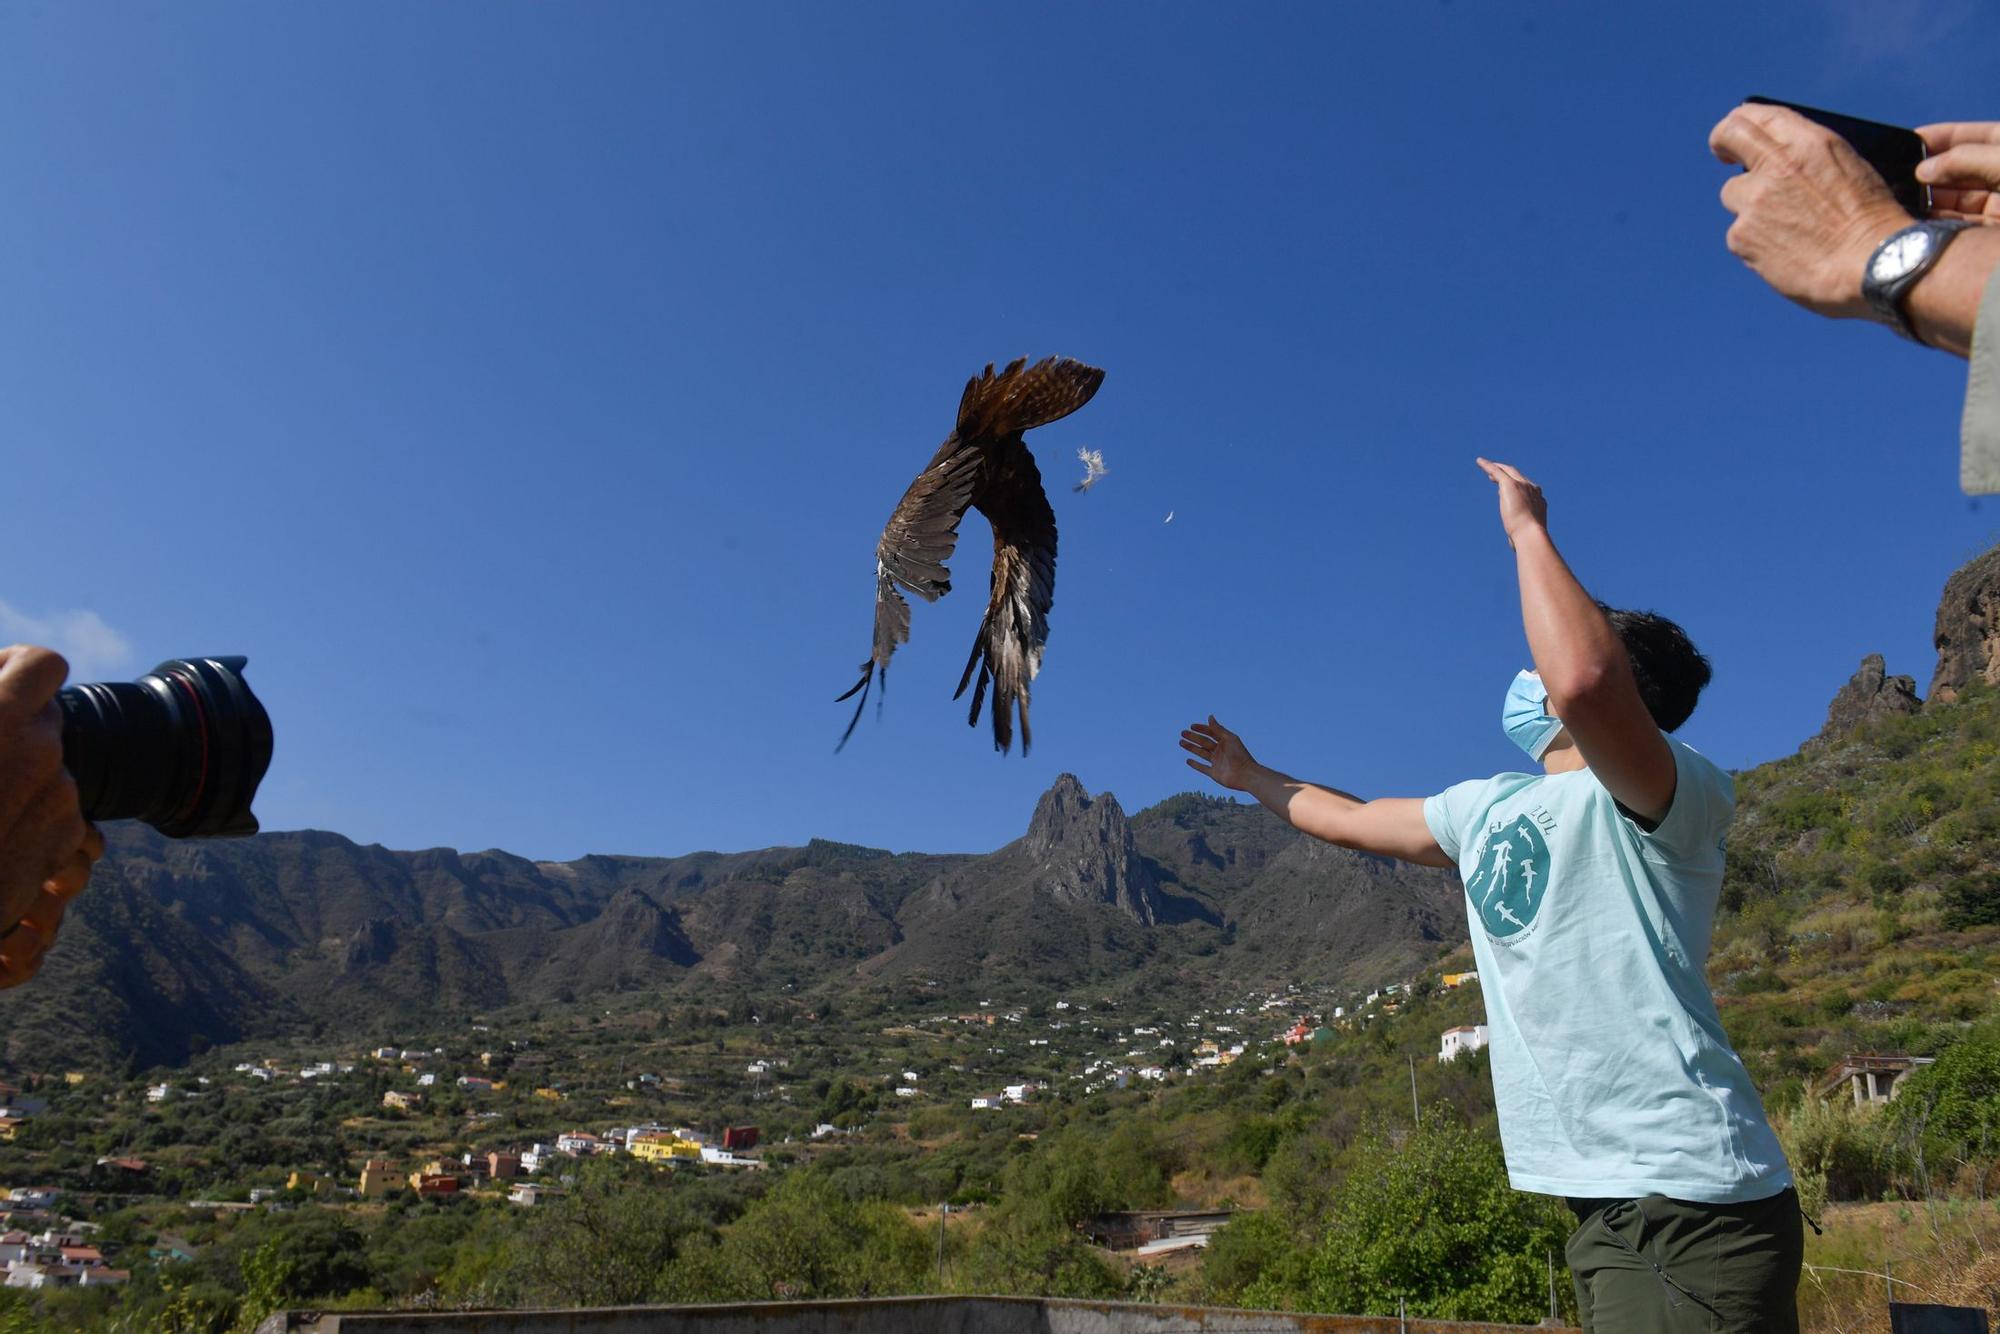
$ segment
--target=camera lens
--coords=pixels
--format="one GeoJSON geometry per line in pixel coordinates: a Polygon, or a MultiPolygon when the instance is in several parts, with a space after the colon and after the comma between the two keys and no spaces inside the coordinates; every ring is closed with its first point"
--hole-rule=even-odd
{"type": "Polygon", "coordinates": [[[61,690],[64,763],[77,783],[83,815],[92,820],[139,819],[173,838],[248,836],[259,828],[250,806],[273,753],[273,732],[269,717],[241,674],[246,657],[172,659],[132,683],[89,683],[61,690]]]}

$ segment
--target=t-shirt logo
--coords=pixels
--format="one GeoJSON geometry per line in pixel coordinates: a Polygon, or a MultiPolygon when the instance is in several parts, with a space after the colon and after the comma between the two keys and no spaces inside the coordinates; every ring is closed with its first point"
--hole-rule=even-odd
{"type": "Polygon", "coordinates": [[[1502,941],[1524,932],[1535,919],[1544,897],[1551,863],[1549,851],[1541,830],[1524,814],[1505,827],[1489,830],[1479,853],[1477,869],[1466,883],[1466,890],[1490,936],[1502,941]]]}

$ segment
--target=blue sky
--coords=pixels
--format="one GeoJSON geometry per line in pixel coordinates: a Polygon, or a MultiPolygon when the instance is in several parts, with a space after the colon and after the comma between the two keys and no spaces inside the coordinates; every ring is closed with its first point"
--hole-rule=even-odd
{"type": "Polygon", "coordinates": [[[1903,123],[2000,115],[2000,17],[1969,3],[1657,7],[1456,2],[1431,5],[12,5],[0,11],[0,424],[8,497],[0,530],[0,632],[70,645],[88,674],[125,676],[180,653],[245,652],[280,739],[258,809],[267,828],[322,827],[393,846],[503,847],[538,858],[760,846],[826,836],[896,848],[986,850],[1019,834],[1037,795],[1064,769],[1135,808],[1199,784],[1173,743],[1181,724],[1212,709],[1273,765],[1369,794],[1420,794],[1513,764],[1497,711],[1524,653],[1508,554],[1475,453],[1511,461],[1548,488],[1555,537],[1594,593],[1679,618],[1716,663],[1716,683],[1683,736],[1731,767],[1790,753],[1865,652],[1928,683],[1935,598],[1950,570],[2000,537],[2000,509],[1957,492],[1955,443],[1964,364],[1789,307],[1728,256],[1708,127],[1755,91],[1903,123]],[[986,532],[969,516],[952,597],[918,609],[881,717],[833,754],[869,631],[874,541],[897,496],[947,431],[962,380],[988,361],[1061,352],[1108,368],[1104,390],[1080,415],[1029,438],[1055,490],[1062,554],[1031,758],[997,756],[949,697],[981,612],[986,532]],[[1069,493],[1080,445],[1101,448],[1111,474],[1086,496],[1069,493]]]}

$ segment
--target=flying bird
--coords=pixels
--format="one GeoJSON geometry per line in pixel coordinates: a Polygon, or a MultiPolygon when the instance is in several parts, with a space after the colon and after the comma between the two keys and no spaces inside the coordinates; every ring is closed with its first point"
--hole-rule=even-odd
{"type": "Polygon", "coordinates": [[[967,722],[976,727],[989,682],[993,689],[991,723],[996,751],[1009,751],[1017,711],[1024,756],[1030,748],[1029,684],[1040,669],[1053,593],[1057,540],[1055,520],[1036,462],[1023,441],[1024,432],[1061,419],[1089,402],[1104,378],[1102,370],[1071,359],[1050,357],[1029,366],[1023,357],[996,374],[991,364],[968,381],[960,401],[955,427],[895,507],[878,542],[873,647],[859,681],[837,700],[861,694],[838,749],[847,743],[865,708],[871,683],[879,673],[886,693],[886,671],[897,646],[908,641],[911,613],[905,590],[931,603],[952,589],[947,563],[956,547],[959,523],[967,508],[977,509],[991,524],[994,550],[987,607],[954,698],[961,698],[978,673],[967,722]]]}

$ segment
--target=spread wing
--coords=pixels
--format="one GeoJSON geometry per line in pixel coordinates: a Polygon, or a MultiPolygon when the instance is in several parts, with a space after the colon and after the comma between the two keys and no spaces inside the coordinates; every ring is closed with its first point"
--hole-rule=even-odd
{"type": "Polygon", "coordinates": [[[1009,750],[1017,711],[1024,756],[1030,749],[1029,684],[1039,671],[1048,629],[1047,618],[1053,599],[1057,545],[1055,518],[1032,455],[1017,437],[997,451],[977,504],[994,529],[994,554],[988,606],[954,699],[962,695],[978,673],[967,723],[976,726],[989,681],[993,688],[992,726],[996,750],[1009,750]]]}
{"type": "Polygon", "coordinates": [[[956,434],[945,442],[926,469],[913,481],[893,511],[877,546],[876,597],[871,657],[862,665],[862,678],[838,699],[862,695],[836,750],[845,746],[865,708],[871,683],[879,672],[886,692],[886,670],[897,647],[908,640],[911,611],[898,586],[932,602],[951,590],[948,562],[956,546],[958,524],[969,505],[982,472],[983,454],[975,444],[962,443],[956,434]]]}
{"type": "Polygon", "coordinates": [[[996,376],[990,363],[982,374],[969,379],[961,401],[955,434],[960,440],[1002,440],[1061,419],[1088,403],[1103,381],[1104,371],[1073,359],[1049,356],[1029,367],[1025,358],[1015,360],[996,376]]]}

